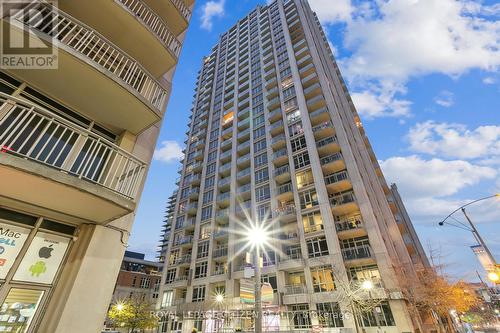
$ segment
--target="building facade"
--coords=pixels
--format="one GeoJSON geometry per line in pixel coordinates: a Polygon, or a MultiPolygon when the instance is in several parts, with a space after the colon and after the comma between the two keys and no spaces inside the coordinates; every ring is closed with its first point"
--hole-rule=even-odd
{"type": "Polygon", "coordinates": [[[419,315],[404,295],[409,281],[417,281],[416,268],[402,235],[410,231],[399,227],[397,216],[402,216],[382,173],[318,20],[305,0],[277,0],[271,4],[258,7],[221,36],[209,55],[204,58],[198,78],[186,150],[165,261],[159,308],[178,314],[164,319],[161,332],[190,332],[193,327],[206,332],[252,330],[253,318],[243,316],[219,319],[186,315],[190,311],[252,309],[252,279],[247,276],[249,264],[237,233],[249,220],[272,225],[274,235],[263,259],[262,280],[273,293],[266,296],[265,310],[273,313],[262,318],[266,331],[310,330],[364,332],[415,332],[425,330],[419,315]]]}
{"type": "Polygon", "coordinates": [[[145,254],[128,251],[125,251],[125,254],[120,269],[113,294],[112,303],[115,303],[128,298],[141,298],[151,302],[152,304],[157,302],[161,277],[160,271],[161,263],[149,260],[145,260],[145,254]]]}
{"type": "Polygon", "coordinates": [[[0,262],[0,327],[5,331],[49,333],[84,332],[94,333],[101,330],[119,271],[133,220],[171,89],[172,79],[193,6],[193,0],[139,0],[93,1],[62,0],[56,1],[1,1],[2,36],[0,74],[0,224],[1,231],[0,262]],[[46,52],[51,52],[51,57],[45,58],[46,52]]]}

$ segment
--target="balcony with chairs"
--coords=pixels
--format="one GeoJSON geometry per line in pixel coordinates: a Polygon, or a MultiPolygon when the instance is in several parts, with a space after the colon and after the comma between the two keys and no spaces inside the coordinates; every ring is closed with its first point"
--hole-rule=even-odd
{"type": "Polygon", "coordinates": [[[362,217],[359,213],[354,213],[356,214],[340,216],[335,216],[335,225],[337,233],[339,239],[345,239],[366,236],[366,231],[364,227],[364,223],[362,217]]]}

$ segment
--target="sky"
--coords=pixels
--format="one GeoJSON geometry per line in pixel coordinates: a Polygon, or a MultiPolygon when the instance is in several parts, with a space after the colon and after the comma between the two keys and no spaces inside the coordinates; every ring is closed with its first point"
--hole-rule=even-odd
{"type": "MultiPolygon", "coordinates": [[[[368,1],[346,0],[308,0],[320,19],[374,150],[388,182],[396,183],[425,249],[456,279],[475,280],[476,269],[483,273],[470,248],[475,242],[470,232],[447,225],[440,227],[436,224],[457,207],[472,200],[500,192],[500,4],[493,0],[386,0],[368,1]]],[[[203,58],[217,42],[220,35],[258,5],[265,5],[265,0],[197,0],[173,83],[173,89],[155,154],[140,203],[129,243],[129,250],[144,252],[150,260],[155,257],[167,199],[174,190],[185,140],[196,77],[203,58]]],[[[493,198],[471,206],[468,211],[494,256],[500,261],[500,199],[493,198]]],[[[457,213],[455,223],[464,222],[464,217],[457,213]]]]}

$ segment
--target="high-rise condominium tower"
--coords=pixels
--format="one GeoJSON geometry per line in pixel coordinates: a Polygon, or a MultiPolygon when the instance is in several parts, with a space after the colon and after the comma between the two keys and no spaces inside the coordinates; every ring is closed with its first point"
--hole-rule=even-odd
{"type": "Polygon", "coordinates": [[[3,331],[51,333],[93,333],[101,331],[132,225],[134,215],[154,148],[171,89],[171,82],[191,13],[194,0],[87,0],[33,1],[0,1],[2,25],[0,75],[0,324],[3,331]]]}
{"type": "Polygon", "coordinates": [[[416,266],[425,256],[416,237],[408,237],[410,231],[382,174],[318,20],[305,0],[278,0],[269,5],[257,8],[226,32],[204,60],[199,74],[184,160],[163,274],[161,309],[178,311],[161,325],[164,332],[190,332],[192,327],[209,332],[220,327],[248,330],[254,325],[251,317],[231,316],[224,319],[188,316],[186,311],[252,309],[253,278],[246,278],[247,254],[240,251],[242,235],[236,234],[252,221],[272,226],[273,235],[263,257],[262,281],[266,283],[264,305],[265,311],[288,312],[287,316],[268,315],[263,318],[264,330],[321,329],[338,332],[338,328],[361,331],[410,332],[422,327],[421,320],[405,296],[406,282],[416,283],[416,266]],[[361,318],[355,323],[353,311],[361,318]]]}

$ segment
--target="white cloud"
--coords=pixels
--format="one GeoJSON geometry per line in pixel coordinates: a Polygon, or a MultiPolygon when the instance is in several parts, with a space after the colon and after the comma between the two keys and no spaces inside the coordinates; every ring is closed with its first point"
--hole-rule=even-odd
{"type": "Polygon", "coordinates": [[[155,149],[153,156],[154,160],[170,163],[169,162],[177,161],[183,158],[184,155],[181,148],[180,144],[175,141],[170,141],[162,141],[159,148],[155,149]]]}
{"type": "MultiPolygon", "coordinates": [[[[388,84],[404,87],[409,79],[435,73],[439,73],[455,77],[475,68],[494,73],[500,66],[500,21],[496,20],[500,10],[498,5],[486,6],[477,1],[467,0],[458,1],[454,0],[383,0],[371,2],[359,2],[355,5],[349,0],[338,1],[341,5],[332,5],[330,0],[311,0],[311,7],[317,11],[321,22],[325,25],[341,22],[345,23],[344,36],[344,47],[351,52],[349,56],[339,59],[339,64],[357,100],[361,112],[370,117],[406,116],[410,114],[410,103],[403,98],[404,91],[389,94],[385,91],[374,90],[369,86],[388,84]]],[[[440,98],[437,102],[449,106],[453,102],[440,98]]],[[[491,79],[484,79],[485,84],[492,83],[491,79]]]]}
{"type": "Polygon", "coordinates": [[[496,170],[492,168],[483,166],[475,165],[466,161],[458,160],[447,161],[440,159],[425,160],[418,156],[413,155],[406,157],[393,157],[381,162],[381,166],[388,179],[397,183],[398,187],[410,198],[443,197],[455,194],[460,190],[468,186],[474,185],[485,179],[494,179],[497,174],[496,170]]]}
{"type": "Polygon", "coordinates": [[[212,0],[206,2],[202,8],[201,23],[201,27],[206,30],[211,31],[213,24],[213,17],[222,17],[225,12],[224,8],[225,0],[220,0],[218,1],[212,0]]]}
{"type": "Polygon", "coordinates": [[[352,78],[362,78],[391,79],[403,82],[411,77],[436,72],[454,76],[459,75],[473,68],[494,71],[500,64],[500,22],[485,20],[466,11],[466,3],[478,4],[471,1],[439,0],[441,1],[429,0],[411,1],[405,0],[379,1],[378,11],[380,15],[376,18],[359,17],[348,23],[345,44],[355,52],[346,61],[348,73],[352,78]]]}
{"type": "Polygon", "coordinates": [[[441,91],[439,95],[434,98],[435,103],[443,107],[451,107],[454,103],[454,95],[452,92],[444,90],[445,91],[441,91]]]}
{"type": "MultiPolygon", "coordinates": [[[[418,222],[434,223],[470,200],[456,198],[462,190],[479,184],[484,181],[490,181],[495,179],[499,172],[493,168],[481,166],[460,160],[447,161],[440,159],[426,160],[416,155],[405,157],[393,157],[379,163],[388,181],[396,183],[411,216],[418,222]]],[[[495,221],[494,217],[499,217],[500,202],[484,203],[481,210],[481,222],[485,221],[489,222],[495,221]],[[491,204],[496,205],[497,209],[492,212],[491,204]]],[[[485,190],[491,190],[485,186],[485,190]]]]}
{"type": "Polygon", "coordinates": [[[395,97],[399,90],[386,87],[378,87],[372,86],[371,88],[360,92],[355,92],[351,94],[355,107],[360,114],[368,119],[385,116],[395,117],[410,116],[410,110],[411,102],[403,99],[399,99],[395,97]]]}
{"type": "Polygon", "coordinates": [[[352,13],[354,9],[352,5],[350,0],[336,0],[334,5],[331,0],[310,0],[309,2],[311,7],[313,11],[315,11],[318,17],[323,24],[329,24],[342,21],[350,21],[352,13]]]}
{"type": "Polygon", "coordinates": [[[496,83],[496,79],[492,77],[485,77],[482,81],[484,84],[491,85],[496,83]]]}
{"type": "Polygon", "coordinates": [[[407,137],[410,144],[410,149],[416,152],[442,156],[450,158],[471,159],[483,158],[494,161],[500,159],[500,126],[480,126],[470,131],[465,125],[459,124],[438,123],[431,121],[417,124],[411,128],[407,137]]]}

